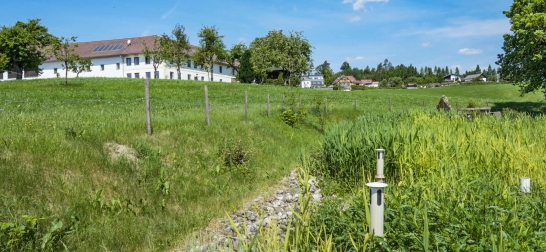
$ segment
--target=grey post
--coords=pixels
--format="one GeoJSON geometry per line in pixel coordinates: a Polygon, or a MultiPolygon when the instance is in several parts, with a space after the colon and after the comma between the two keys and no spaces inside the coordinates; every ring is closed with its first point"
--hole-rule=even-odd
{"type": "Polygon", "coordinates": [[[249,118],[248,117],[248,93],[249,92],[245,91],[245,119],[249,118]]]}
{"type": "Polygon", "coordinates": [[[146,78],[144,83],[145,83],[145,99],[146,119],[146,127],[147,133],[148,135],[152,135],[151,115],[150,94],[149,84],[149,80],[150,79],[146,78]]]}
{"type": "Polygon", "coordinates": [[[269,118],[270,114],[270,96],[268,93],[267,98],[267,115],[269,118]]]}
{"type": "Polygon", "coordinates": [[[210,111],[209,106],[208,92],[208,88],[205,84],[204,88],[205,104],[205,109],[206,121],[207,125],[210,125],[210,114],[209,116],[210,111]]]}

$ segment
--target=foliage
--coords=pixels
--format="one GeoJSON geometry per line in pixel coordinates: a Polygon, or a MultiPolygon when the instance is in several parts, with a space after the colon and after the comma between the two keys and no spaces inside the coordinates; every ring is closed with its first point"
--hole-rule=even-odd
{"type": "Polygon", "coordinates": [[[232,69],[232,74],[236,73],[233,71],[238,71],[238,70],[241,65],[242,58],[245,53],[248,49],[245,44],[241,43],[240,43],[233,45],[231,49],[226,52],[227,53],[226,60],[232,69]]]}
{"type": "Polygon", "coordinates": [[[250,168],[251,151],[247,149],[247,147],[243,145],[242,140],[239,139],[235,144],[233,141],[225,141],[222,147],[219,151],[219,157],[221,160],[223,167],[231,171],[241,172],[244,176],[248,175],[250,168]]]}
{"type": "Polygon", "coordinates": [[[497,64],[501,66],[501,75],[503,80],[513,83],[519,86],[522,95],[537,90],[542,91],[546,96],[546,86],[545,82],[546,74],[546,45],[543,38],[546,36],[546,22],[544,22],[544,14],[546,11],[546,2],[542,0],[535,1],[519,0],[514,1],[509,11],[504,11],[504,14],[510,19],[511,27],[511,34],[505,34],[503,48],[505,54],[499,54],[497,64]]]}
{"type": "Polygon", "coordinates": [[[479,105],[476,101],[470,100],[468,103],[467,108],[478,108],[479,106],[479,105]]]}
{"type": "Polygon", "coordinates": [[[65,71],[65,85],[68,85],[68,71],[73,68],[80,59],[79,55],[75,53],[75,48],[79,47],[76,41],[76,37],[66,38],[62,37],[58,39],[55,39],[51,46],[51,52],[55,57],[59,61],[63,62],[62,66],[65,71]]]}
{"type": "Polygon", "coordinates": [[[22,217],[23,221],[19,223],[18,221],[12,222],[6,222],[0,221],[0,250],[5,251],[59,251],[62,249],[66,249],[66,245],[64,243],[64,238],[77,230],[80,220],[72,215],[72,222],[68,225],[64,225],[62,221],[58,219],[55,219],[48,230],[44,229],[40,223],[44,222],[44,218],[38,218],[28,215],[23,215],[22,217]]]}
{"type": "Polygon", "coordinates": [[[0,71],[2,71],[2,72],[6,69],[9,62],[9,58],[4,54],[0,52],[0,71]]]}
{"type": "Polygon", "coordinates": [[[189,39],[185,32],[185,27],[179,24],[176,24],[174,29],[172,30],[171,35],[163,34],[160,39],[160,45],[164,53],[164,58],[168,65],[172,67],[176,67],[177,71],[177,77],[180,81],[181,77],[181,70],[180,70],[183,65],[187,64],[186,62],[189,58],[189,53],[191,46],[189,43],[189,39]]]}
{"type": "Polygon", "coordinates": [[[240,66],[237,73],[237,79],[242,83],[251,83],[254,81],[255,77],[253,69],[253,65],[251,61],[251,51],[247,49],[243,54],[241,57],[240,66]]]}
{"type": "Polygon", "coordinates": [[[334,73],[330,66],[330,65],[331,64],[326,61],[324,61],[324,63],[318,66],[317,65],[316,72],[323,75],[325,85],[330,85],[334,80],[334,73]]]}
{"type": "Polygon", "coordinates": [[[78,57],[73,63],[71,66],[70,70],[75,73],[76,73],[76,76],[79,77],[79,74],[83,72],[89,72],[93,70],[91,70],[92,62],[91,58],[88,58],[78,57]]]}
{"type": "Polygon", "coordinates": [[[168,48],[167,45],[162,45],[161,42],[165,42],[169,40],[162,40],[158,37],[154,37],[154,43],[150,46],[148,46],[143,40],[143,44],[144,48],[142,52],[142,53],[145,57],[146,58],[150,60],[154,69],[154,80],[158,77],[155,73],[156,73],[159,66],[160,65],[164,62],[167,55],[167,53],[166,49],[168,48]]]}
{"type": "Polygon", "coordinates": [[[295,85],[292,81],[291,76],[296,76],[298,79],[297,83],[299,83],[299,77],[309,70],[310,59],[312,51],[312,48],[307,39],[304,37],[302,32],[295,32],[291,31],[287,37],[282,30],[272,30],[264,37],[258,37],[250,44],[251,56],[251,61],[254,67],[254,71],[258,79],[258,83],[263,83],[267,73],[272,68],[280,68],[288,74],[284,77],[288,79],[288,84],[295,85]]]}
{"type": "Polygon", "coordinates": [[[48,28],[40,24],[40,19],[30,19],[27,23],[19,21],[17,21],[15,25],[10,27],[4,26],[0,27],[0,54],[7,56],[7,63],[5,57],[2,57],[4,62],[4,68],[13,71],[17,72],[17,79],[22,79],[23,70],[40,72],[39,66],[47,59],[45,48],[53,43],[55,37],[48,33],[48,28]]]}
{"type": "Polygon", "coordinates": [[[194,60],[200,65],[207,69],[210,74],[210,80],[213,81],[214,67],[215,62],[223,61],[227,58],[225,47],[223,40],[224,36],[218,34],[218,30],[215,26],[209,27],[205,26],[199,31],[198,35],[200,47],[198,48],[196,52],[193,56],[194,60]]]}
{"type": "Polygon", "coordinates": [[[403,82],[402,78],[398,77],[392,77],[389,79],[389,83],[390,82],[392,87],[402,87],[403,83],[403,82]]]}

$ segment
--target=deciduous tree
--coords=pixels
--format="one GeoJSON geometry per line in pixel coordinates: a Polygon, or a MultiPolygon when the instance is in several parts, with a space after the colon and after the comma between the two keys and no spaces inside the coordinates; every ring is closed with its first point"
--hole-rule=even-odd
{"type": "Polygon", "coordinates": [[[238,44],[232,46],[232,47],[228,52],[227,50],[227,55],[226,60],[229,65],[232,69],[231,74],[235,74],[235,71],[239,71],[238,70],[240,66],[241,59],[244,53],[248,50],[247,46],[242,43],[238,43],[238,44]]]}
{"type": "Polygon", "coordinates": [[[254,79],[255,77],[253,67],[251,60],[251,54],[250,50],[246,50],[241,57],[240,66],[237,73],[237,79],[242,83],[251,83],[254,79]]]}
{"type": "Polygon", "coordinates": [[[214,67],[214,63],[226,60],[227,56],[223,40],[224,36],[223,35],[219,35],[218,30],[215,26],[209,27],[205,26],[198,32],[199,42],[200,46],[194,56],[193,56],[195,60],[205,67],[210,74],[210,80],[213,81],[214,67]]]}
{"type": "Polygon", "coordinates": [[[160,38],[156,37],[155,38],[153,44],[149,46],[143,41],[142,45],[143,43],[144,48],[142,52],[145,57],[150,60],[152,65],[154,69],[154,80],[158,77],[155,73],[156,73],[158,68],[164,61],[168,46],[169,44],[163,46],[162,47],[161,42],[167,42],[167,40],[161,40],[160,38]]]}
{"type": "Polygon", "coordinates": [[[74,61],[72,65],[70,66],[70,70],[75,73],[76,73],[76,77],[79,77],[79,74],[83,72],[90,72],[91,70],[92,62],[91,58],[88,58],[78,57],[78,59],[74,61]]]}
{"type": "Polygon", "coordinates": [[[501,66],[499,72],[503,81],[508,81],[520,87],[521,95],[538,90],[542,91],[546,95],[546,0],[514,0],[514,1],[509,11],[504,11],[504,14],[510,19],[511,27],[511,34],[505,34],[503,48],[505,54],[499,54],[497,64],[501,66]]]}
{"type": "Polygon", "coordinates": [[[65,85],[68,85],[68,72],[75,63],[75,62],[79,60],[80,56],[74,52],[78,45],[76,42],[77,37],[73,37],[67,38],[62,37],[58,39],[55,39],[51,46],[50,50],[57,60],[61,61],[63,69],[65,72],[65,85]]]}
{"type": "Polygon", "coordinates": [[[166,61],[168,65],[177,69],[177,78],[181,80],[181,67],[186,64],[186,63],[189,58],[189,51],[191,47],[189,43],[188,37],[185,33],[185,27],[179,24],[178,23],[172,31],[170,36],[166,34],[163,34],[160,39],[160,44],[165,53],[164,56],[166,61]]]}
{"type": "MultiPolygon", "coordinates": [[[[17,79],[22,79],[23,75],[23,70],[40,72],[39,66],[47,59],[45,48],[50,45],[54,40],[54,36],[48,33],[48,29],[40,24],[40,19],[32,19],[25,22],[17,21],[15,25],[11,27],[3,26],[0,29],[0,53],[7,57],[7,63],[4,62],[4,69],[15,71],[17,74],[17,79]]],[[[2,61],[6,61],[5,57],[2,61]]]]}

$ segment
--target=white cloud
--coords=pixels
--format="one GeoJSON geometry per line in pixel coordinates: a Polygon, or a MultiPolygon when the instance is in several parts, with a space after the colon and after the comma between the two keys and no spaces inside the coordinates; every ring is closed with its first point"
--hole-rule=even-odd
{"type": "Polygon", "coordinates": [[[464,20],[462,21],[458,20],[453,22],[448,26],[441,27],[430,29],[423,29],[403,32],[404,34],[409,35],[429,35],[437,37],[464,38],[463,37],[492,36],[497,36],[505,34],[510,32],[510,24],[508,19],[498,19],[494,20],[464,20]]]}
{"type": "Polygon", "coordinates": [[[349,21],[352,22],[356,22],[360,20],[362,18],[359,16],[354,16],[350,18],[349,21]]]}
{"type": "Polygon", "coordinates": [[[481,54],[483,51],[480,49],[463,48],[459,50],[458,51],[459,54],[470,55],[481,54]]]}
{"type": "Polygon", "coordinates": [[[176,10],[177,6],[177,4],[175,4],[171,9],[162,15],[161,19],[165,19],[169,16],[176,10]]]}
{"type": "Polygon", "coordinates": [[[362,56],[358,56],[354,58],[348,57],[347,56],[346,61],[357,61],[362,60],[365,58],[362,56]]]}
{"type": "Polygon", "coordinates": [[[423,48],[424,47],[427,47],[431,46],[431,43],[429,42],[426,42],[422,43],[423,48]]]}
{"type": "Polygon", "coordinates": [[[371,2],[387,2],[390,0],[343,0],[343,4],[345,4],[349,3],[353,4],[353,10],[358,11],[356,10],[364,9],[365,11],[365,4],[371,2]]]}

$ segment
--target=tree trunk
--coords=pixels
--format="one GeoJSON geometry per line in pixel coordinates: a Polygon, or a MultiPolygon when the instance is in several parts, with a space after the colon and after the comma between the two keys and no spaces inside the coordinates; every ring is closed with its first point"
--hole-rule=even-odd
{"type": "Polygon", "coordinates": [[[210,77],[211,77],[210,81],[213,81],[213,77],[214,65],[213,61],[211,60],[209,65],[210,67],[210,75],[211,73],[210,77]]]}
{"type": "Polygon", "coordinates": [[[23,73],[21,68],[17,65],[15,65],[16,77],[17,80],[21,80],[23,76],[23,73]]]}
{"type": "Polygon", "coordinates": [[[66,60],[65,62],[65,86],[69,85],[68,84],[67,80],[68,70],[68,66],[66,60]]]}
{"type": "Polygon", "coordinates": [[[178,68],[177,69],[178,80],[181,80],[181,76],[180,67],[178,68]]]}

